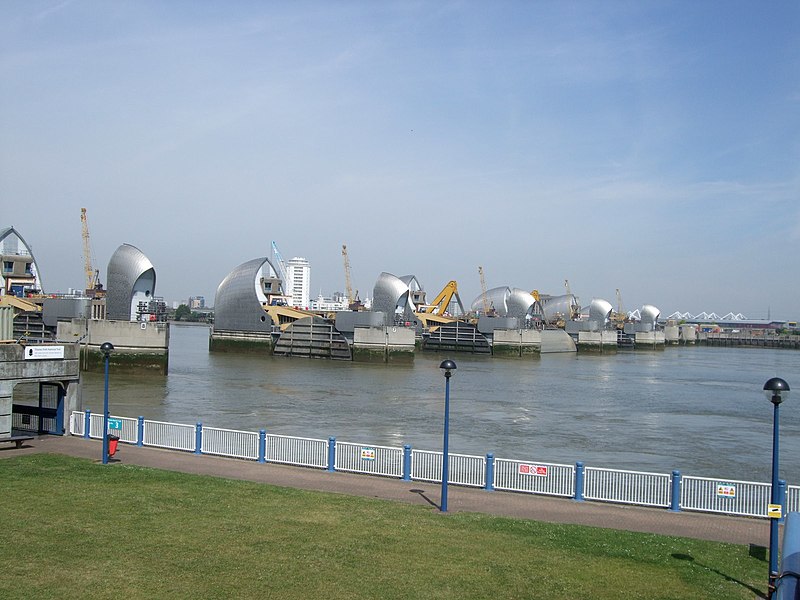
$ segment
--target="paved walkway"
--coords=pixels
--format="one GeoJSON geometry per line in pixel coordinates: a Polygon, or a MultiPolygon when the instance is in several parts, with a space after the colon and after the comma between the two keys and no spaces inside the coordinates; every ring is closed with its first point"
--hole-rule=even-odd
{"type": "MultiPolygon", "coordinates": [[[[694,512],[671,512],[665,509],[640,507],[596,502],[576,502],[570,499],[529,494],[482,490],[451,485],[448,489],[448,512],[475,512],[557,523],[568,523],[766,547],[768,543],[769,525],[765,519],[745,518],[694,512]]],[[[260,482],[278,486],[370,497],[438,508],[441,484],[412,481],[273,464],[145,447],[121,444],[112,464],[131,464],[181,472],[260,482]]],[[[100,460],[102,454],[101,441],[71,436],[41,436],[16,449],[11,444],[0,444],[0,458],[45,452],[100,460]]]]}

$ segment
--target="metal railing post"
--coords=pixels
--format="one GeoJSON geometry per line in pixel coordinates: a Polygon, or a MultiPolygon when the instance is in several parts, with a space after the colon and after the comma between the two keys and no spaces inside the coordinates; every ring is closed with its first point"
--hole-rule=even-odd
{"type": "Polygon", "coordinates": [[[328,441],[328,464],[327,471],[331,472],[335,471],[336,445],[336,441],[335,437],[331,436],[328,441]]]}
{"type": "Polygon", "coordinates": [[[403,463],[402,470],[403,474],[402,479],[405,481],[411,481],[411,458],[412,454],[410,445],[407,444],[403,446],[403,463]]]}
{"type": "Polygon", "coordinates": [[[139,415],[137,422],[137,441],[136,445],[141,448],[144,444],[144,417],[139,415]]]}
{"type": "Polygon", "coordinates": [[[202,423],[198,422],[195,426],[195,448],[194,453],[198,455],[202,453],[202,423]]]}
{"type": "Polygon", "coordinates": [[[673,512],[680,512],[680,503],[681,473],[677,470],[673,470],[671,480],[671,501],[669,510],[673,512]]]}
{"type": "Polygon", "coordinates": [[[487,453],[486,456],[485,483],[485,487],[484,485],[486,491],[494,491],[494,474],[495,462],[493,453],[487,453]]]}
{"type": "Polygon", "coordinates": [[[583,496],[584,476],[584,463],[579,461],[575,465],[575,485],[574,500],[578,502],[582,502],[584,500],[583,496]]]}
{"type": "Polygon", "coordinates": [[[258,451],[258,463],[266,463],[265,455],[266,457],[266,430],[261,428],[259,432],[258,451]]]}
{"type": "Polygon", "coordinates": [[[778,482],[778,496],[782,508],[781,511],[781,518],[777,521],[781,524],[785,523],[785,521],[787,510],[787,485],[785,480],[780,479],[778,482]]]}
{"type": "Polygon", "coordinates": [[[86,440],[90,438],[91,418],[91,412],[88,408],[85,412],[84,421],[84,432],[83,436],[86,440]]]}

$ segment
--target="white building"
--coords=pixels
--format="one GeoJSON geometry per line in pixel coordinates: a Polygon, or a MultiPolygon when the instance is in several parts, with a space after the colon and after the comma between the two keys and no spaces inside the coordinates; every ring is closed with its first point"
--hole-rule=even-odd
{"type": "Polygon", "coordinates": [[[294,257],[287,263],[286,268],[288,280],[287,284],[289,289],[287,291],[292,297],[292,304],[297,307],[306,308],[310,307],[310,275],[311,269],[310,264],[305,258],[299,257],[294,257]]]}

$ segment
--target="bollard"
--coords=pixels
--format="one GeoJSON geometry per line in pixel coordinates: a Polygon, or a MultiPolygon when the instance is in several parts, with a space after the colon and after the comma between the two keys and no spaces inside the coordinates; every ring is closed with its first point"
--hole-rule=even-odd
{"type": "Polygon", "coordinates": [[[261,428],[259,432],[258,451],[258,463],[266,463],[265,455],[266,457],[266,430],[261,428]]]}
{"type": "Polygon", "coordinates": [[[669,510],[673,512],[679,512],[680,510],[681,472],[677,470],[672,470],[671,487],[671,502],[669,510]]]}
{"type": "Polygon", "coordinates": [[[403,473],[402,480],[405,481],[411,481],[411,462],[412,450],[410,445],[407,444],[403,446],[403,464],[402,469],[403,473]]]}
{"type": "Polygon", "coordinates": [[[582,502],[584,500],[583,495],[584,473],[584,463],[579,461],[575,465],[575,485],[574,500],[578,502],[582,502]]]}
{"type": "Polygon", "coordinates": [[[137,441],[136,445],[141,448],[144,444],[144,417],[139,415],[137,422],[137,441]]]}
{"type": "Polygon", "coordinates": [[[84,429],[84,433],[83,437],[86,439],[90,439],[91,419],[91,412],[88,408],[85,412],[84,429]]]}
{"type": "Polygon", "coordinates": [[[485,491],[494,491],[494,472],[495,462],[493,453],[487,453],[486,456],[485,483],[485,491]]]}
{"type": "Polygon", "coordinates": [[[198,455],[202,453],[202,423],[198,422],[195,427],[195,448],[194,453],[198,455]]]}
{"type": "Polygon", "coordinates": [[[328,465],[327,469],[330,473],[335,471],[336,443],[335,437],[329,437],[328,446],[328,465]]]}

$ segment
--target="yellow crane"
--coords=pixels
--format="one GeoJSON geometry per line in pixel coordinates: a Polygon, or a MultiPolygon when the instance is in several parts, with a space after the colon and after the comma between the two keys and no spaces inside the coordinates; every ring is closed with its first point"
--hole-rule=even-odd
{"type": "Polygon", "coordinates": [[[454,279],[446,284],[442,290],[431,303],[424,308],[421,312],[432,314],[444,315],[447,311],[452,300],[455,297],[462,314],[465,312],[458,291],[457,283],[454,279]]]}
{"type": "Polygon", "coordinates": [[[92,263],[91,248],[86,208],[81,208],[81,217],[83,245],[84,266],[86,281],[86,291],[87,295],[94,296],[96,291],[102,290],[102,286],[99,282],[99,270],[94,269],[92,263]]]}
{"type": "Polygon", "coordinates": [[[342,246],[342,254],[344,266],[345,275],[346,297],[347,295],[348,305],[353,304],[355,301],[353,294],[351,279],[351,274],[349,258],[347,250],[347,247],[344,243],[342,246]]]}
{"type": "Polygon", "coordinates": [[[484,312],[484,316],[488,314],[490,310],[489,301],[487,295],[487,291],[484,273],[482,266],[478,266],[478,270],[480,278],[480,282],[482,294],[482,300],[484,312]]]}

